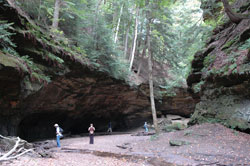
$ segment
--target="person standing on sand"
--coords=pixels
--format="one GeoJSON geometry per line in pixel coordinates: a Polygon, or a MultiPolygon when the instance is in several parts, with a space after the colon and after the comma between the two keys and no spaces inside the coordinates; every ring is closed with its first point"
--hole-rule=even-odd
{"type": "Polygon", "coordinates": [[[145,132],[148,133],[148,126],[146,121],[144,124],[145,132]]]}
{"type": "Polygon", "coordinates": [[[94,135],[95,127],[93,127],[93,124],[90,124],[90,127],[88,128],[90,139],[90,144],[94,144],[94,135]]]}
{"type": "Polygon", "coordinates": [[[108,127],[108,128],[107,132],[112,133],[112,126],[111,122],[109,122],[108,127]]]}
{"type": "Polygon", "coordinates": [[[58,124],[55,124],[54,126],[56,129],[56,137],[57,143],[57,147],[61,147],[60,143],[60,139],[62,136],[62,132],[61,134],[60,128],[58,124]]]}

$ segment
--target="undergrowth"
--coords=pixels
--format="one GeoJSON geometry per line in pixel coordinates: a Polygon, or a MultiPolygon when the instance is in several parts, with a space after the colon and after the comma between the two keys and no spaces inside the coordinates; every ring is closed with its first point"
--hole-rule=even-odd
{"type": "Polygon", "coordinates": [[[11,36],[15,34],[10,32],[10,29],[13,29],[12,25],[14,25],[12,23],[8,23],[5,21],[0,21],[0,41],[1,41],[0,45],[0,49],[1,63],[5,65],[11,65],[11,66],[16,68],[21,74],[28,73],[30,77],[30,80],[34,81],[38,81],[41,83],[47,83],[50,81],[50,77],[44,74],[44,72],[39,68],[37,64],[36,65],[28,55],[22,56],[20,56],[18,52],[15,51],[16,45],[12,42],[11,37],[11,36]]]}

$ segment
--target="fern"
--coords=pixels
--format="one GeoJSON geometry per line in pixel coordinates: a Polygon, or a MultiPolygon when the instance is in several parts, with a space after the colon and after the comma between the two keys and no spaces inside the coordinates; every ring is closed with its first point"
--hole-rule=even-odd
{"type": "Polygon", "coordinates": [[[0,47],[1,45],[3,51],[3,48],[5,52],[14,53],[13,47],[14,48],[17,46],[11,41],[10,36],[14,34],[12,32],[11,34],[8,30],[12,27],[10,26],[14,23],[8,23],[5,21],[0,21],[0,47]]]}
{"type": "Polygon", "coordinates": [[[248,39],[248,41],[247,39],[243,45],[238,48],[241,50],[243,50],[250,49],[250,39],[248,39]]]}
{"type": "MultiPolygon", "coordinates": [[[[37,66],[29,56],[20,56],[15,50],[16,46],[11,40],[11,36],[15,33],[10,33],[9,31],[12,27],[11,28],[12,23],[6,23],[6,21],[0,21],[0,54],[2,61],[5,65],[10,65],[13,67],[17,68],[20,72],[24,72],[29,73],[31,80],[37,80],[37,81],[45,83],[50,82],[50,77],[45,75],[41,69],[37,66]]],[[[54,60],[55,60],[60,63],[63,63],[63,60],[50,54],[47,55],[54,60]]]]}
{"type": "Polygon", "coordinates": [[[27,66],[28,67],[31,80],[37,80],[37,81],[46,83],[50,82],[50,77],[45,75],[41,69],[33,62],[31,58],[28,57],[30,56],[25,55],[27,56],[22,56],[21,58],[25,63],[27,66]]]}

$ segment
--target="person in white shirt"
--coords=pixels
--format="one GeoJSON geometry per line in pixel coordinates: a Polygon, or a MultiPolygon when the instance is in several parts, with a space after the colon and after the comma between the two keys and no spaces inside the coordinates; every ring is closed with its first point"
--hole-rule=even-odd
{"type": "Polygon", "coordinates": [[[56,129],[56,137],[57,143],[57,147],[61,147],[60,140],[61,136],[62,138],[62,132],[61,134],[60,128],[58,124],[55,124],[54,126],[56,129]]]}

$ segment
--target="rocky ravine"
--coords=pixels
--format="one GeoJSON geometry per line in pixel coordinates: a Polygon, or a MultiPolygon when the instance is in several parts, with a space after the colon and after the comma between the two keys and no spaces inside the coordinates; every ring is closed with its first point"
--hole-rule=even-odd
{"type": "MultiPolygon", "coordinates": [[[[108,122],[112,120],[114,130],[125,130],[132,127],[136,127],[143,124],[143,121],[151,119],[150,104],[147,89],[147,84],[142,84],[137,87],[131,87],[123,80],[118,80],[109,76],[107,73],[101,72],[89,65],[85,59],[73,52],[73,53],[64,47],[60,47],[59,43],[52,43],[53,39],[48,36],[46,40],[38,37],[45,35],[35,25],[23,11],[15,6],[12,0],[8,0],[1,3],[9,3],[4,8],[0,8],[1,18],[6,21],[15,23],[12,26],[16,29],[15,33],[12,37],[13,42],[17,45],[16,51],[21,55],[30,55],[33,59],[34,63],[45,73],[51,77],[51,81],[47,83],[35,80],[30,80],[30,74],[26,71],[20,70],[26,66],[21,66],[22,59],[0,52],[0,134],[7,135],[20,135],[22,138],[30,140],[55,136],[54,135],[53,123],[58,123],[64,128],[66,133],[78,134],[76,133],[86,132],[89,123],[93,122],[99,131],[105,131],[107,127],[108,122]],[[65,63],[58,66],[57,58],[63,59],[65,63]],[[45,56],[50,53],[54,55],[54,61],[45,56]]],[[[164,98],[162,102],[157,104],[158,114],[174,113],[185,116],[189,116],[194,110],[195,101],[191,97],[185,89],[179,89],[176,97],[170,97],[164,98]]]]}
{"type": "MultiPolygon", "coordinates": [[[[229,21],[215,29],[206,49],[196,54],[192,64],[192,71],[187,80],[189,87],[195,94],[200,96],[200,101],[196,106],[195,113],[193,114],[191,123],[210,122],[219,122],[229,127],[239,129],[243,131],[250,132],[250,91],[249,87],[250,83],[250,21],[249,19],[244,19],[238,24],[234,24],[229,21]]],[[[237,8],[241,13],[248,14],[250,10],[249,8],[250,4],[248,0],[240,3],[236,3],[236,5],[241,5],[237,8]]]]}

